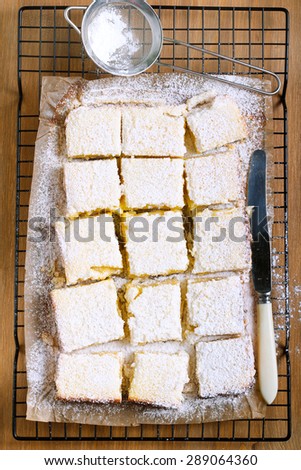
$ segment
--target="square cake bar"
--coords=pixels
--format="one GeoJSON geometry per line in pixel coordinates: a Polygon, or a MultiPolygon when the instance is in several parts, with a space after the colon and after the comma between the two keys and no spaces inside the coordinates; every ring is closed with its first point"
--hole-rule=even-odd
{"type": "Polygon", "coordinates": [[[180,405],[183,400],[182,392],[185,384],[189,381],[188,372],[189,357],[187,353],[183,352],[175,353],[171,354],[167,353],[136,353],[133,366],[133,374],[130,386],[128,398],[129,401],[165,407],[176,408],[180,405]]]}
{"type": "Polygon", "coordinates": [[[120,403],[122,399],[121,387],[122,381],[122,358],[120,354],[116,353],[98,353],[70,354],[60,353],[58,358],[55,383],[57,392],[56,396],[59,400],[81,402],[108,403],[114,402],[120,403]]]}
{"type": "Polygon", "coordinates": [[[121,109],[116,106],[104,105],[97,107],[91,107],[81,106],[71,111],[66,120],[66,144],[67,156],[71,158],[92,158],[100,156],[107,157],[120,155],[121,151],[121,109]]]}
{"type": "Polygon", "coordinates": [[[135,106],[130,106],[122,109],[122,154],[128,156],[167,156],[180,157],[185,154],[186,148],[184,143],[185,125],[184,117],[181,115],[182,107],[157,107],[135,106]]]}
{"type": "Polygon", "coordinates": [[[92,280],[101,280],[106,278],[113,274],[120,273],[123,267],[118,241],[115,234],[115,228],[112,214],[102,214],[98,216],[82,218],[73,220],[66,224],[62,221],[56,222],[55,227],[61,253],[62,261],[64,266],[67,285],[75,284],[79,281],[92,280]]]}
{"type": "Polygon", "coordinates": [[[110,279],[88,285],[55,289],[51,292],[51,296],[59,341],[59,344],[63,352],[71,352],[75,350],[96,344],[104,343],[124,337],[123,325],[123,321],[120,315],[117,302],[117,293],[115,285],[112,279],[110,279]]]}
{"type": "Polygon", "coordinates": [[[184,205],[183,189],[184,187],[183,170],[184,171],[183,159],[157,158],[122,158],[121,165],[121,174],[123,182],[123,189],[124,193],[123,204],[125,210],[134,209],[147,209],[156,208],[161,209],[181,209],[184,205]]]}
{"type": "Polygon", "coordinates": [[[204,398],[210,397],[214,397],[218,395],[237,394],[241,393],[253,385],[255,376],[253,347],[251,338],[248,336],[238,338],[205,342],[200,342],[196,344],[196,375],[199,386],[199,395],[204,398]]]}
{"type": "Polygon", "coordinates": [[[228,271],[250,269],[251,263],[249,224],[247,216],[242,208],[234,208],[230,209],[212,210],[208,209],[198,212],[194,218],[193,241],[192,255],[194,259],[193,273],[206,273],[228,271]]]}
{"type": "Polygon", "coordinates": [[[199,206],[205,206],[213,204],[222,204],[236,201],[243,198],[243,194],[240,167],[240,159],[236,152],[231,151],[205,156],[197,158],[190,158],[185,161],[186,180],[187,184],[188,201],[188,205],[192,208],[199,206]]]}
{"type": "Polygon", "coordinates": [[[193,137],[197,152],[201,153],[212,150],[243,139],[247,137],[247,132],[243,117],[235,101],[227,96],[218,96],[210,102],[194,109],[187,115],[187,124],[193,137]]]}
{"type": "Polygon", "coordinates": [[[131,344],[143,344],[153,342],[174,340],[180,342],[182,338],[181,321],[181,292],[180,283],[175,280],[170,282],[163,282],[160,284],[128,284],[126,288],[125,296],[128,318],[127,322],[129,327],[131,340],[131,344]]]}
{"type": "Polygon", "coordinates": [[[234,275],[221,279],[195,280],[188,280],[187,287],[187,303],[188,321],[189,325],[195,327],[194,332],[201,336],[241,334],[244,329],[244,319],[243,288],[240,276],[234,275]]]}
{"type": "Polygon", "coordinates": [[[64,173],[64,182],[66,197],[66,217],[73,218],[85,213],[87,214],[98,211],[109,210],[113,211],[119,208],[120,204],[121,190],[116,159],[105,159],[107,160],[79,161],[66,162],[63,167],[64,173]]]}
{"type": "Polygon", "coordinates": [[[122,231],[126,250],[128,275],[131,277],[165,275],[182,272],[186,270],[189,263],[187,251],[186,242],[184,235],[183,219],[181,211],[168,211],[166,212],[160,212],[133,214],[129,213],[124,215],[122,223],[122,231]]]}

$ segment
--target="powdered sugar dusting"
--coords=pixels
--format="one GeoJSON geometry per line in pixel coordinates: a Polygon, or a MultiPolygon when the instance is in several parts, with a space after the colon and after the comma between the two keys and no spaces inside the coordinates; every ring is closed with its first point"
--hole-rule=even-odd
{"type": "Polygon", "coordinates": [[[131,66],[131,57],[140,49],[141,45],[138,40],[134,35],[134,29],[129,28],[127,23],[122,16],[120,11],[112,5],[109,5],[104,8],[99,9],[99,12],[94,17],[88,27],[88,35],[91,47],[96,56],[104,63],[117,69],[126,69],[131,66]]]}
{"type": "MultiPolygon", "coordinates": [[[[54,378],[56,355],[56,331],[49,300],[49,292],[55,283],[61,283],[62,268],[57,263],[57,245],[48,241],[53,237],[53,218],[63,215],[64,197],[62,178],[62,166],[66,159],[62,121],[68,110],[80,105],[93,106],[109,103],[156,105],[168,106],[181,105],[189,98],[210,91],[229,96],[235,100],[246,120],[249,136],[246,141],[235,145],[243,165],[243,180],[245,184],[249,159],[252,151],[263,146],[266,136],[263,130],[263,122],[267,108],[265,98],[260,95],[209,80],[184,74],[168,74],[163,75],[144,75],[131,79],[117,77],[86,82],[76,79],[73,84],[78,84],[76,95],[60,97],[52,119],[41,120],[35,154],[35,162],[29,214],[29,219],[43,217],[37,223],[41,230],[29,227],[28,236],[26,266],[25,299],[26,320],[25,324],[28,379],[27,417],[34,420],[76,422],[109,425],[128,425],[142,423],[154,423],[161,424],[198,422],[249,417],[251,412],[253,417],[261,417],[264,413],[265,408],[254,387],[239,396],[220,396],[213,399],[201,399],[196,396],[195,380],[190,371],[190,383],[185,390],[185,400],[178,409],[166,410],[136,405],[123,404],[116,405],[74,404],[62,403],[55,400],[54,378]],[[50,208],[56,208],[54,215],[49,213],[50,208]],[[37,234],[41,239],[37,243],[37,234]]],[[[190,354],[191,362],[194,362],[193,354],[196,338],[193,333],[187,333],[183,342],[172,341],[160,344],[155,343],[142,347],[129,345],[128,341],[114,342],[88,349],[92,351],[116,351],[117,347],[124,353],[126,363],[130,362],[134,352],[141,349],[149,351],[176,352],[184,350],[190,354]]],[[[246,331],[254,336],[253,306],[248,275],[246,275],[246,331]]],[[[121,277],[113,277],[116,284],[120,290],[126,281],[121,277]]],[[[246,83],[258,86],[261,81],[245,77],[246,83]]],[[[47,95],[47,80],[43,81],[44,101],[50,99],[47,95]]],[[[57,77],[56,88],[59,91],[61,78],[57,77]]],[[[181,274],[170,277],[181,279],[181,274]]],[[[53,107],[54,97],[52,93],[51,100],[53,107]]],[[[54,80],[51,76],[52,88],[54,80]]]]}

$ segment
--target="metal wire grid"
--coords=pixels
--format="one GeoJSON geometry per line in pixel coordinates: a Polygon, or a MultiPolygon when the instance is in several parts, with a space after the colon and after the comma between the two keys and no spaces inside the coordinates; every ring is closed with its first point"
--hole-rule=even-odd
{"type": "MultiPolygon", "coordinates": [[[[203,47],[274,71],[281,77],[283,85],[280,102],[275,99],[274,108],[274,176],[273,187],[275,216],[272,233],[272,240],[274,264],[273,271],[273,299],[275,327],[279,346],[279,391],[276,401],[268,407],[265,419],[246,419],[197,425],[157,426],[145,425],[121,428],[72,424],[31,422],[26,420],[26,375],[24,349],[24,274],[27,220],[35,140],[38,123],[41,79],[43,75],[80,76],[88,79],[103,75],[86,56],[82,48],[80,39],[63,18],[63,7],[42,7],[22,7],[19,12],[18,45],[18,79],[20,96],[18,113],[15,266],[14,334],[16,347],[14,366],[13,397],[13,434],[16,439],[37,440],[144,441],[154,440],[161,441],[273,441],[287,440],[290,436],[291,423],[290,404],[289,318],[287,182],[287,112],[285,100],[288,68],[288,12],[284,9],[262,8],[202,7],[185,7],[163,6],[155,8],[162,22],[165,35],[203,47]]],[[[244,68],[174,44],[165,44],[161,57],[165,62],[207,72],[258,75],[244,68]]],[[[156,65],[151,71],[169,71],[156,65]]],[[[74,19],[80,24],[82,12],[74,19]]]]}

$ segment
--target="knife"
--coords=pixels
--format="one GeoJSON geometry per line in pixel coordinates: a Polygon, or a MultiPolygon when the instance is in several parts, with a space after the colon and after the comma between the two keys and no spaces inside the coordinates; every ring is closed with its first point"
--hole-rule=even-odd
{"type": "Polygon", "coordinates": [[[251,246],[252,252],[252,274],[254,286],[257,296],[257,322],[258,344],[258,370],[259,388],[262,395],[267,404],[272,404],[277,394],[278,382],[277,364],[271,298],[271,263],[270,242],[266,202],[266,153],[262,150],[256,150],[252,155],[250,165],[248,183],[248,206],[252,209],[250,217],[252,240],[251,246]]]}

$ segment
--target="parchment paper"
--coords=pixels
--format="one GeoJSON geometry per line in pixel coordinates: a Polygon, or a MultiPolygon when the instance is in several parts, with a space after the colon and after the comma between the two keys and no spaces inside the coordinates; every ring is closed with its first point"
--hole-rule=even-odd
{"type": "MultiPolygon", "coordinates": [[[[213,90],[219,94],[226,94],[234,97],[246,119],[249,135],[247,140],[236,145],[242,161],[242,179],[245,187],[249,161],[252,151],[258,148],[265,148],[270,156],[272,112],[271,99],[264,96],[200,77],[176,73],[170,74],[147,74],[128,79],[118,77],[88,81],[76,78],[48,77],[43,78],[40,108],[40,122],[36,141],[34,165],[30,202],[26,262],[25,293],[25,339],[28,388],[27,399],[27,420],[69,422],[119,426],[135,425],[145,423],[160,424],[195,423],[243,418],[260,418],[264,416],[266,407],[257,390],[257,383],[244,394],[206,399],[198,398],[195,384],[190,384],[185,391],[185,400],[179,409],[165,409],[125,403],[119,405],[79,403],[66,403],[56,400],[54,379],[57,354],[56,330],[49,297],[50,290],[64,283],[59,258],[58,248],[54,235],[53,226],[56,217],[62,216],[64,205],[64,194],[62,180],[62,164],[66,159],[64,133],[64,122],[69,110],[80,105],[99,105],[103,103],[142,103],[153,106],[167,104],[184,104],[187,99],[206,91],[213,90]]],[[[254,298],[248,272],[244,273],[246,329],[252,336],[256,353],[254,298]]],[[[111,350],[122,349],[128,362],[132,359],[133,349],[126,339],[121,342],[115,342],[86,350],[111,350]]],[[[146,346],[149,350],[172,351],[184,348],[193,354],[193,343],[179,344],[168,342],[146,346]]],[[[269,83],[257,79],[230,76],[231,81],[239,80],[254,86],[268,87],[269,83]]],[[[125,279],[115,278],[116,286],[121,286],[125,279]]]]}

